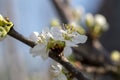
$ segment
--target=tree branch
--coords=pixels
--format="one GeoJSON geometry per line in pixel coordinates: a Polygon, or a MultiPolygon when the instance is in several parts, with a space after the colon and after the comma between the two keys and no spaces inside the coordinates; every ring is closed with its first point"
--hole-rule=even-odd
{"type": "Polygon", "coordinates": [[[82,72],[79,71],[81,70],[79,70],[72,65],[64,56],[60,56],[60,53],[62,52],[56,52],[56,50],[52,50],[51,52],[50,50],[49,56],[53,59],[60,63],[62,66],[63,64],[63,68],[64,67],[74,76],[79,80],[89,80],[87,77],[86,78],[82,72]]]}
{"type": "MultiPolygon", "coordinates": [[[[79,80],[88,80],[83,74],[70,63],[64,56],[60,56],[60,54],[62,50],[56,51],[58,50],[53,50],[49,52],[49,57],[50,57],[54,60],[61,64],[62,65],[73,75],[79,80]]],[[[14,30],[16,29],[12,28],[11,29],[8,34],[9,35],[14,38],[20,41],[29,46],[33,48],[36,44],[35,42],[31,41],[30,40],[26,38],[22,35],[16,31],[14,30]]]]}
{"type": "Polygon", "coordinates": [[[15,30],[14,28],[10,28],[12,29],[8,32],[8,36],[9,35],[18,40],[31,47],[33,47],[37,44],[35,42],[31,41],[30,40],[26,38],[15,30]]]}

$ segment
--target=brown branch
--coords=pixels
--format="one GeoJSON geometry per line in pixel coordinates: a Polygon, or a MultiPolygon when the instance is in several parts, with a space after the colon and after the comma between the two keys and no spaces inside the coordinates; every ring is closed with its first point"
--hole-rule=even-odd
{"type": "MultiPolygon", "coordinates": [[[[62,65],[73,75],[79,80],[88,80],[83,74],[70,63],[64,56],[59,56],[59,54],[60,54],[62,50],[56,52],[56,50],[53,50],[49,52],[49,57],[50,57],[54,60],[61,64],[62,65]]],[[[31,41],[30,40],[26,38],[18,32],[13,29],[15,28],[13,28],[9,31],[8,35],[9,35],[14,38],[20,41],[29,46],[33,48],[36,44],[35,42],[31,41]]]]}
{"type": "Polygon", "coordinates": [[[18,40],[31,47],[33,47],[37,44],[35,42],[31,41],[30,40],[26,38],[15,30],[16,29],[12,28],[11,29],[8,34],[9,35],[18,40]]]}
{"type": "Polygon", "coordinates": [[[85,77],[83,73],[78,69],[73,66],[65,57],[60,55],[61,53],[61,51],[53,50],[51,51],[50,51],[49,55],[50,57],[58,62],[64,67],[74,76],[79,80],[90,80],[86,77],[85,77]]]}

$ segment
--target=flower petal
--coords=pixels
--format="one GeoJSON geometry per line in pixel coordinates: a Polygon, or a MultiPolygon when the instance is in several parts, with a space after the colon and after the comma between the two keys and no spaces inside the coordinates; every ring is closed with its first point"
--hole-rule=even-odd
{"type": "Polygon", "coordinates": [[[60,28],[56,27],[52,27],[50,33],[51,31],[51,35],[52,34],[54,39],[57,40],[63,40],[62,32],[60,28]]]}
{"type": "Polygon", "coordinates": [[[72,53],[72,49],[69,47],[65,47],[63,52],[65,57],[69,57],[72,53]]]}
{"type": "Polygon", "coordinates": [[[35,56],[42,56],[40,57],[44,60],[48,58],[48,54],[46,50],[46,46],[43,44],[39,44],[34,47],[30,49],[30,53],[34,54],[32,55],[35,56]]]}
{"type": "Polygon", "coordinates": [[[73,39],[71,40],[76,44],[81,43],[85,43],[87,39],[87,36],[83,35],[78,34],[80,33],[75,33],[75,35],[73,39]]]}
{"type": "Polygon", "coordinates": [[[42,49],[41,52],[41,58],[44,60],[48,59],[48,57],[49,51],[46,51],[46,47],[42,49]]]}
{"type": "Polygon", "coordinates": [[[37,42],[39,40],[38,35],[39,37],[39,33],[38,32],[34,32],[30,34],[29,39],[35,42],[37,42]]]}
{"type": "Polygon", "coordinates": [[[75,44],[77,43],[72,42],[74,41],[65,40],[66,46],[67,47],[79,47],[75,44]]]}

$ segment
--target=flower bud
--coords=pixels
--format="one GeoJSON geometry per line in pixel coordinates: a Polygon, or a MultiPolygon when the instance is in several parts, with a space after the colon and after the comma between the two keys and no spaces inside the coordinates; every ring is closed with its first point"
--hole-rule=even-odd
{"type": "Polygon", "coordinates": [[[86,25],[91,28],[93,28],[94,22],[94,16],[90,13],[89,12],[86,16],[86,25]]]}

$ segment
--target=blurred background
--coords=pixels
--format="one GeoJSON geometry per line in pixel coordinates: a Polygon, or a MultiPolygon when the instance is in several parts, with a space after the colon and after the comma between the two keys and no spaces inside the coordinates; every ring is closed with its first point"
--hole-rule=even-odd
{"type": "MultiPolygon", "coordinates": [[[[0,42],[0,80],[48,80],[44,74],[42,73],[47,73],[47,68],[46,64],[49,64],[49,60],[45,61],[44,61],[39,57],[31,57],[33,56],[29,54],[29,47],[22,43],[9,36],[7,36],[7,38],[3,41],[0,42]]],[[[19,32],[25,36],[28,37],[31,32],[36,31],[41,32],[41,30],[45,27],[49,26],[52,19],[58,18],[58,15],[52,3],[52,0],[0,0],[0,14],[1,14],[10,18],[10,19],[14,24],[15,25],[14,28],[19,32]]],[[[83,6],[87,14],[89,12],[94,14],[98,13],[102,14],[106,17],[108,22],[110,26],[108,31],[104,33],[100,39],[101,42],[105,48],[109,51],[116,50],[120,50],[120,35],[119,37],[120,31],[120,6],[120,0],[70,0],[70,3],[72,7],[76,8],[80,6],[83,6]]],[[[110,79],[105,79],[108,80],[112,80],[110,79]]]]}

